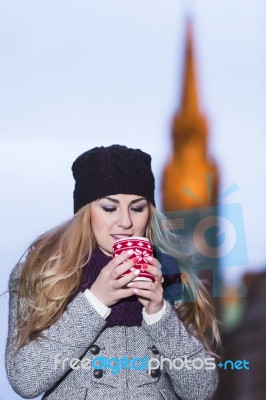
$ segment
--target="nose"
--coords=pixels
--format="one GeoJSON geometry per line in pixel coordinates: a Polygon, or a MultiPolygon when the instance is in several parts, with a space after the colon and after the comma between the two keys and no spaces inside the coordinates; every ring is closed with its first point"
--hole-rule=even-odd
{"type": "Polygon", "coordinates": [[[117,222],[117,226],[127,229],[132,227],[132,221],[130,215],[129,210],[121,210],[118,216],[117,222]]]}

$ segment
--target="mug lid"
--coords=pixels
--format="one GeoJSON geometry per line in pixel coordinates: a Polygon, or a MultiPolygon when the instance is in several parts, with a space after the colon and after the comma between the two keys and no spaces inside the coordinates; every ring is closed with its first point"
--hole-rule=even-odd
{"type": "Polygon", "coordinates": [[[128,237],[122,238],[116,240],[115,243],[119,243],[117,242],[128,240],[126,241],[135,240],[140,240],[150,242],[148,238],[144,237],[132,236],[128,237]]]}

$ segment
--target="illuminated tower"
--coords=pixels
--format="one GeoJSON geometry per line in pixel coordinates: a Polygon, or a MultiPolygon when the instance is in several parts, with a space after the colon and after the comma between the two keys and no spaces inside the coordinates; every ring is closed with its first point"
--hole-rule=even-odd
{"type": "Polygon", "coordinates": [[[193,39],[191,22],[187,22],[183,83],[180,108],[174,116],[172,126],[172,156],[164,169],[162,184],[162,205],[166,218],[170,220],[175,231],[184,238],[190,253],[194,255],[193,262],[193,268],[202,278],[208,281],[210,285],[209,289],[214,297],[220,296],[221,290],[221,278],[219,272],[219,258],[218,254],[219,238],[217,227],[217,207],[214,207],[218,198],[218,169],[215,163],[208,157],[208,127],[206,118],[201,111],[200,106],[193,48],[193,39]]]}
{"type": "Polygon", "coordinates": [[[202,113],[200,109],[193,46],[192,27],[189,21],[187,27],[186,38],[185,59],[183,77],[183,85],[181,97],[181,106],[174,116],[172,127],[172,136],[173,150],[172,157],[164,169],[162,188],[163,198],[163,211],[170,211],[195,208],[215,204],[218,196],[218,173],[216,164],[209,159],[207,152],[208,129],[206,117],[202,113]]]}

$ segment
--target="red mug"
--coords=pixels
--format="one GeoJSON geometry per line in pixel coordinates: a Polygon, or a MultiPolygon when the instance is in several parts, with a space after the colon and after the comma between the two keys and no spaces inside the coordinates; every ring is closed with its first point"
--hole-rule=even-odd
{"type": "MultiPolygon", "coordinates": [[[[138,257],[138,259],[133,267],[140,270],[139,275],[132,281],[137,281],[141,280],[150,281],[154,282],[155,280],[154,276],[149,273],[142,268],[142,264],[148,264],[148,257],[153,255],[153,247],[149,240],[145,237],[141,237],[131,236],[133,237],[122,238],[115,241],[112,251],[113,257],[116,257],[124,251],[132,250],[135,252],[128,258],[130,259],[138,257]]],[[[126,275],[131,272],[129,270],[121,275],[121,277],[126,275]]]]}

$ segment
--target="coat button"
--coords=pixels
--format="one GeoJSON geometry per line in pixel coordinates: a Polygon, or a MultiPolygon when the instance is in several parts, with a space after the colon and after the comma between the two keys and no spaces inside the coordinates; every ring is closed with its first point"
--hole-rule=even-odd
{"type": "Polygon", "coordinates": [[[153,354],[159,354],[159,352],[155,346],[153,344],[152,349],[153,354]]]}
{"type": "Polygon", "coordinates": [[[151,376],[154,378],[156,378],[160,376],[160,369],[154,369],[152,370],[151,371],[151,376]]]}
{"type": "Polygon", "coordinates": [[[95,345],[92,345],[90,348],[90,352],[95,355],[99,353],[100,351],[100,350],[99,346],[95,345]]]}
{"type": "Polygon", "coordinates": [[[100,379],[103,375],[103,370],[101,369],[95,369],[93,372],[95,378],[100,379]]]}

